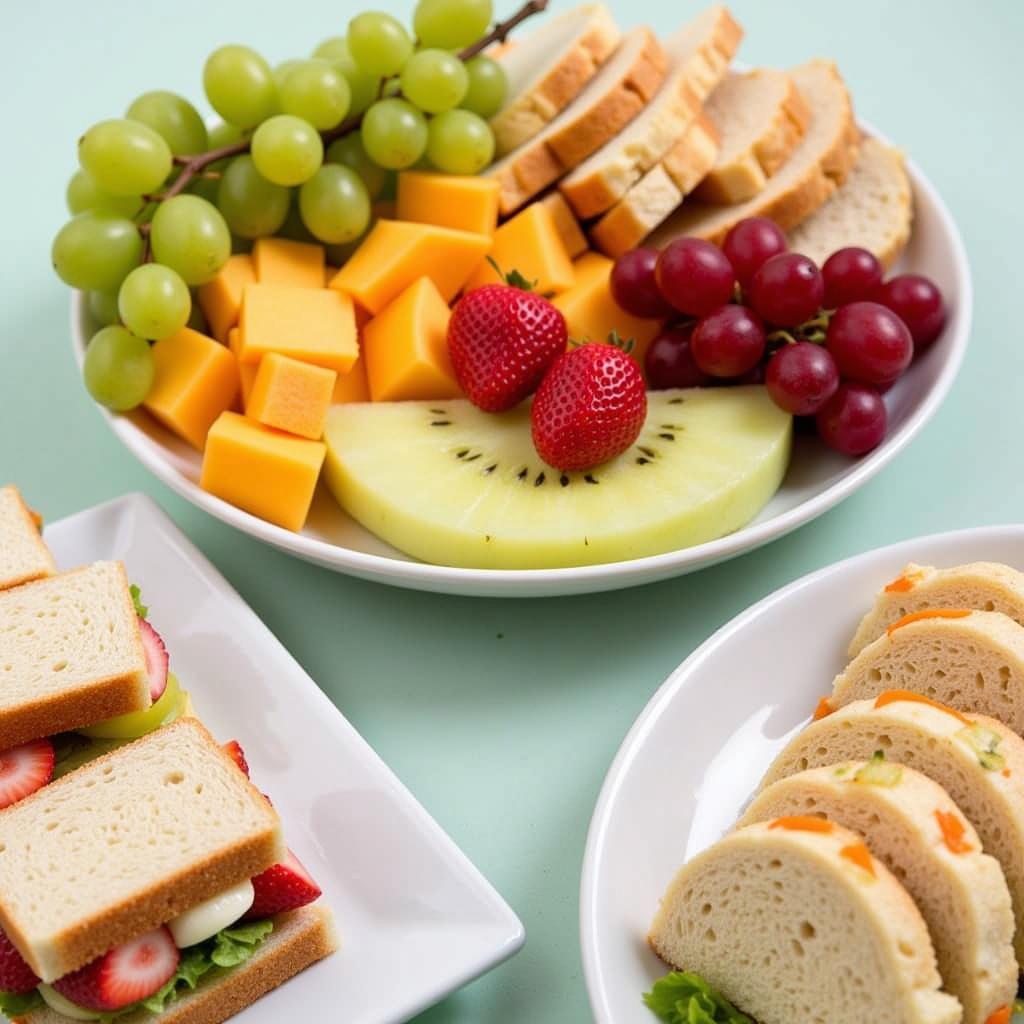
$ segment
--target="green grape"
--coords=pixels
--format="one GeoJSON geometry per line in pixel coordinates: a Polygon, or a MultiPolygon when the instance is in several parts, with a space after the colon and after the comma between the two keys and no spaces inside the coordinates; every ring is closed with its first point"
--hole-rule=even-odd
{"type": "Polygon", "coordinates": [[[88,391],[97,402],[115,411],[127,411],[139,405],[149,393],[155,373],[154,359],[148,342],[120,326],[106,326],[96,333],[87,347],[83,364],[83,376],[88,391]]]}
{"type": "Polygon", "coordinates": [[[427,157],[436,168],[447,173],[470,175],[478,173],[490,163],[493,157],[495,144],[493,134],[487,122],[477,115],[466,110],[456,109],[438,115],[432,119],[429,125],[429,135],[426,151],[427,157]]]}
{"type": "Polygon", "coordinates": [[[362,114],[378,96],[380,87],[380,76],[369,74],[362,70],[352,56],[346,38],[339,36],[324,41],[314,52],[314,57],[330,61],[333,65],[347,80],[350,90],[349,115],[362,114]]]}
{"type": "Polygon", "coordinates": [[[422,110],[431,113],[440,113],[458,106],[466,94],[470,82],[466,67],[458,58],[447,51],[438,49],[425,49],[414,54],[407,62],[401,72],[401,90],[408,99],[422,110]]]}
{"type": "Polygon", "coordinates": [[[323,145],[319,134],[310,123],[292,115],[276,115],[261,124],[253,135],[251,153],[256,168],[263,177],[277,185],[290,186],[299,185],[312,177],[322,164],[323,156],[323,145]]]}
{"type": "Polygon", "coordinates": [[[348,112],[351,98],[351,91],[347,80],[339,69],[326,61],[309,60],[298,62],[285,73],[279,85],[280,106],[283,112],[302,118],[322,132],[337,126],[348,112]]]}
{"type": "Polygon", "coordinates": [[[487,119],[493,117],[504,106],[508,86],[506,72],[500,63],[484,55],[479,55],[466,62],[469,82],[467,91],[459,106],[487,119]]]}
{"type": "Polygon", "coordinates": [[[359,131],[353,130],[330,144],[326,151],[325,162],[344,165],[355,171],[361,178],[371,200],[377,198],[384,186],[388,172],[371,160],[366,151],[359,131]]]}
{"type": "Polygon", "coordinates": [[[107,212],[126,217],[133,217],[143,205],[140,196],[113,196],[102,191],[88,173],[80,169],[71,176],[66,191],[66,200],[69,211],[74,215],[90,210],[107,212]]]}
{"type": "Polygon", "coordinates": [[[150,127],[140,122],[124,119],[112,119],[95,124],[78,141],[78,155],[81,166],[94,180],[98,188],[115,196],[136,196],[156,190],[166,179],[172,168],[172,153],[164,139],[150,127]]]}
{"type": "Polygon", "coordinates": [[[361,139],[369,157],[380,166],[391,169],[399,169],[411,166],[421,157],[427,147],[428,127],[424,115],[407,101],[395,98],[388,98],[374,103],[365,114],[361,125],[361,139]]]}
{"type": "Polygon", "coordinates": [[[80,734],[93,739],[133,739],[148,734],[164,724],[172,716],[177,717],[180,712],[181,697],[180,684],[174,673],[169,672],[163,694],[145,710],[121,715],[78,730],[80,734]]]}
{"type": "Polygon", "coordinates": [[[52,247],[52,263],[59,277],[70,286],[84,290],[115,291],[130,271],[141,262],[144,243],[137,227],[131,220],[108,213],[96,211],[80,214],[65,224],[55,237],[52,247]]]}
{"type": "Polygon", "coordinates": [[[242,140],[243,136],[242,130],[236,126],[223,121],[219,121],[207,130],[210,149],[217,149],[234,144],[242,140]]]}
{"type": "Polygon", "coordinates": [[[118,308],[125,327],[137,336],[152,340],[159,340],[174,334],[186,325],[191,311],[191,297],[187,285],[173,269],[156,263],[148,263],[134,269],[122,283],[118,296],[118,308]]]}
{"type": "Polygon", "coordinates": [[[302,219],[313,235],[322,242],[335,244],[354,240],[364,233],[369,224],[371,212],[369,196],[359,175],[351,168],[337,164],[326,164],[311,179],[302,185],[299,191],[299,205],[302,219]]]}
{"type": "Polygon", "coordinates": [[[342,36],[334,36],[324,40],[317,46],[312,55],[315,58],[335,62],[351,56],[346,38],[342,36]]]}
{"type": "Polygon", "coordinates": [[[211,280],[224,265],[231,253],[231,236],[223,217],[213,205],[200,197],[189,195],[178,195],[160,204],[151,223],[150,239],[155,260],[176,271],[188,285],[198,285],[211,280]]]}
{"type": "Polygon", "coordinates": [[[87,295],[87,303],[91,319],[97,327],[102,327],[121,323],[116,292],[90,291],[87,295]]]}
{"type": "Polygon", "coordinates": [[[243,129],[253,128],[277,111],[276,85],[270,67],[262,56],[248,47],[237,45],[227,45],[218,49],[208,58],[203,71],[203,83],[206,96],[217,113],[229,123],[243,129]]]}
{"type": "MultiPolygon", "coordinates": [[[[198,196],[216,205],[219,187],[219,179],[212,177],[207,177],[201,174],[193,179],[186,188],[186,193],[198,196]]],[[[223,170],[219,170],[213,173],[223,174],[223,170]]]]}
{"type": "Polygon", "coordinates": [[[475,42],[485,34],[493,18],[493,0],[419,0],[414,13],[414,31],[421,46],[455,50],[464,48],[475,42]]]}
{"type": "Polygon", "coordinates": [[[397,75],[414,50],[413,41],[404,27],[396,18],[382,12],[371,11],[357,15],[349,21],[347,40],[350,51],[360,69],[369,74],[380,76],[397,75]]]}
{"type": "Polygon", "coordinates": [[[194,155],[204,152],[208,147],[208,134],[202,119],[196,109],[185,99],[171,92],[158,90],[145,93],[134,101],[127,110],[126,117],[145,124],[163,137],[174,155],[194,155]]]}
{"type": "Polygon", "coordinates": [[[282,225],[288,213],[291,197],[289,188],[271,183],[258,172],[251,156],[243,154],[233,159],[223,173],[216,195],[216,204],[233,234],[248,239],[273,235],[282,225]]]}
{"type": "Polygon", "coordinates": [[[273,76],[276,85],[279,91],[283,82],[292,69],[305,62],[301,59],[289,59],[276,64],[273,69],[273,76]]]}

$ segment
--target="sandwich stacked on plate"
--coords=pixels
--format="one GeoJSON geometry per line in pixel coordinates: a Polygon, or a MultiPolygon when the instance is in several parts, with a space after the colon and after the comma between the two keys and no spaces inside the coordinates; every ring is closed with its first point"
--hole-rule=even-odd
{"type": "Polygon", "coordinates": [[[734,832],[686,864],[666,892],[648,938],[655,952],[678,969],[696,972],[760,1024],[819,1019],[836,1024],[872,1019],[923,1024],[1008,1024],[1024,955],[1024,739],[1024,575],[1004,565],[978,563],[946,569],[910,565],[880,593],[850,643],[851,660],[806,727],[778,755],[734,832]]]}

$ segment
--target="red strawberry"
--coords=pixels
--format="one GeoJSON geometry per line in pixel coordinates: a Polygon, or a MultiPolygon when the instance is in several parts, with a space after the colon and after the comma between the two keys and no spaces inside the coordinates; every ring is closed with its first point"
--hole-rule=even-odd
{"type": "Polygon", "coordinates": [[[540,457],[551,466],[564,471],[585,470],[614,458],[632,445],[643,427],[647,410],[645,385],[636,362],[617,346],[606,344],[586,344],[564,354],[556,361],[538,389],[531,412],[533,442],[540,457]]]}
{"type": "Polygon", "coordinates": [[[250,777],[250,772],[244,752],[237,740],[231,740],[223,745],[223,749],[232,759],[247,778],[250,777]]]}
{"type": "Polygon", "coordinates": [[[274,865],[252,879],[256,899],[244,918],[250,919],[262,918],[286,911],[293,910],[312,902],[320,896],[322,891],[294,854],[289,850],[284,861],[274,865]]]}
{"type": "Polygon", "coordinates": [[[140,617],[138,621],[144,650],[149,683],[151,700],[155,702],[163,693],[166,687],[169,665],[169,656],[162,638],[148,622],[140,617]]]}
{"type": "Polygon", "coordinates": [[[562,313],[543,297],[511,285],[493,283],[469,292],[455,306],[448,326],[448,344],[453,367],[460,386],[470,400],[484,411],[498,412],[515,406],[535,390],[548,369],[566,347],[568,339],[566,323],[562,313]]]}
{"type": "Polygon", "coordinates": [[[146,998],[159,990],[176,973],[180,956],[170,931],[163,926],[112,950],[83,967],[55,981],[52,986],[67,999],[87,1009],[99,1011],[114,1011],[146,998]]]}
{"type": "Polygon", "coordinates": [[[6,807],[26,797],[48,783],[53,775],[55,756],[52,743],[47,737],[15,747],[0,752],[0,808],[6,807]]]}
{"type": "Polygon", "coordinates": [[[40,980],[4,932],[0,929],[0,992],[5,992],[13,994],[23,994],[31,991],[39,985],[40,980]]]}

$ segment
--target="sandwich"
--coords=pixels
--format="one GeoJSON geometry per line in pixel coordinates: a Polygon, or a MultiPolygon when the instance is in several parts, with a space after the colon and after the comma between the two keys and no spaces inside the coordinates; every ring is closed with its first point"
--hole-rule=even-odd
{"type": "Polygon", "coordinates": [[[337,948],[330,911],[316,902],[321,890],[284,843],[280,820],[269,800],[249,781],[240,747],[221,748],[197,719],[185,718],[88,763],[0,814],[0,1009],[20,1024],[61,1024],[68,1019],[141,1022],[158,1019],[164,1024],[218,1024],[337,948]]]}
{"type": "Polygon", "coordinates": [[[25,504],[19,491],[14,485],[0,487],[0,590],[52,575],[56,570],[55,562],[41,535],[41,519],[25,504]]]}

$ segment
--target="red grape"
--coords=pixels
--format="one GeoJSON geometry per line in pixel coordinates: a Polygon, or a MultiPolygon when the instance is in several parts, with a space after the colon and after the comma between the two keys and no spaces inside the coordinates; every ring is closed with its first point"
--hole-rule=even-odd
{"type": "Polygon", "coordinates": [[[887,414],[883,400],[875,390],[857,384],[843,383],[817,415],[816,422],[819,434],[827,446],[846,455],[860,455],[875,448],[884,439],[887,425],[887,414]]]}
{"type": "Polygon", "coordinates": [[[783,327],[794,327],[810,319],[818,312],[824,297],[824,285],[820,271],[808,257],[794,253],[783,253],[768,259],[756,273],[751,282],[748,297],[750,303],[760,316],[770,323],[783,327]]]}
{"type": "Polygon", "coordinates": [[[794,415],[805,416],[817,413],[838,389],[840,382],[839,372],[831,355],[821,346],[808,341],[785,345],[774,354],[767,365],[766,378],[767,389],[774,402],[782,409],[794,415]]]}
{"type": "Polygon", "coordinates": [[[896,379],[910,363],[913,353],[913,343],[909,330],[896,314],[878,303],[862,301],[849,304],[841,308],[833,315],[826,334],[826,345],[842,376],[847,379],[870,385],[881,385],[896,379]]]}
{"type": "Polygon", "coordinates": [[[707,385],[712,379],[697,366],[693,358],[690,343],[694,327],[692,323],[687,325],[667,328],[654,338],[645,355],[645,370],[649,387],[654,390],[695,387],[707,385]]]}
{"type": "Polygon", "coordinates": [[[723,251],[730,263],[741,286],[745,289],[759,268],[770,258],[787,250],[787,243],[785,235],[776,223],[764,217],[751,217],[741,221],[728,232],[723,243],[723,251]]]}
{"type": "Polygon", "coordinates": [[[725,305],[698,321],[691,338],[691,352],[696,365],[707,374],[719,378],[740,377],[756,367],[765,352],[766,337],[763,323],[756,313],[746,307],[732,304],[725,305]]]}
{"type": "Polygon", "coordinates": [[[834,252],[825,262],[821,270],[825,289],[824,306],[829,309],[835,309],[852,302],[869,298],[881,283],[883,275],[883,269],[879,261],[871,252],[859,247],[847,247],[834,252]]]}
{"type": "Polygon", "coordinates": [[[915,353],[923,350],[935,340],[941,332],[946,320],[946,310],[941,290],[928,278],[920,275],[906,274],[891,278],[876,291],[874,299],[897,314],[907,326],[914,341],[915,353]]]}
{"type": "Polygon", "coordinates": [[[626,312],[638,317],[653,319],[666,319],[673,310],[660,293],[655,277],[655,268],[659,255],[657,250],[648,248],[637,248],[623,254],[616,261],[611,272],[610,281],[611,292],[617,304],[626,312]]]}
{"type": "Polygon", "coordinates": [[[705,316],[731,300],[736,279],[731,265],[719,247],[699,239],[686,237],[675,239],[661,252],[656,265],[656,280],[662,295],[676,310],[693,317],[705,316]]]}

